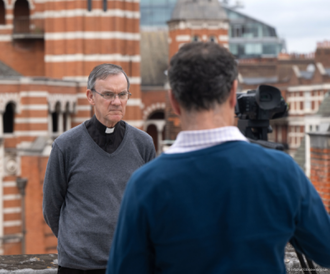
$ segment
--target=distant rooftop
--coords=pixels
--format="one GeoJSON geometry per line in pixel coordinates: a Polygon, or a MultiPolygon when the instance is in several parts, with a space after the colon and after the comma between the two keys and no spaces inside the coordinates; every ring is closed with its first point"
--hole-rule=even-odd
{"type": "Polygon", "coordinates": [[[276,76],[272,77],[243,77],[243,83],[249,85],[255,85],[269,83],[277,83],[278,81],[278,77],[276,76]]]}
{"type": "Polygon", "coordinates": [[[227,16],[219,1],[217,0],[178,0],[172,13],[171,20],[227,20],[227,16]]]}
{"type": "Polygon", "coordinates": [[[9,78],[21,76],[21,74],[20,74],[16,71],[7,65],[0,61],[0,78],[2,78],[11,77],[9,78]]]}
{"type": "Polygon", "coordinates": [[[330,76],[330,68],[325,68],[326,74],[330,76]]]}
{"type": "Polygon", "coordinates": [[[308,79],[312,79],[314,72],[312,71],[300,71],[300,73],[301,77],[310,80],[308,79]]]}

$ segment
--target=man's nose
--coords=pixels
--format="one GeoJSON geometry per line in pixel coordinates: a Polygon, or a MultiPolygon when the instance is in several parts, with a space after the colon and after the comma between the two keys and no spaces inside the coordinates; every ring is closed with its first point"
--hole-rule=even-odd
{"type": "Polygon", "coordinates": [[[121,103],[121,102],[118,95],[116,96],[115,97],[111,102],[111,104],[116,105],[120,105],[121,103]]]}

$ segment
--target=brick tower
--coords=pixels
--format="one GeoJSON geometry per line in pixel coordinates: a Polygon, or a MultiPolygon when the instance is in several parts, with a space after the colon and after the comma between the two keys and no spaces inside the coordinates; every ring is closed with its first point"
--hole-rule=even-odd
{"type": "MultiPolygon", "coordinates": [[[[176,5],[173,11],[171,19],[168,23],[169,33],[169,60],[176,53],[183,44],[191,42],[202,41],[206,42],[209,41],[220,44],[227,48],[228,48],[228,33],[229,23],[226,14],[218,0],[178,0],[176,5]]],[[[177,116],[173,113],[168,100],[166,101],[166,129],[165,138],[168,140],[174,140],[180,130],[180,124],[177,116]]]]}

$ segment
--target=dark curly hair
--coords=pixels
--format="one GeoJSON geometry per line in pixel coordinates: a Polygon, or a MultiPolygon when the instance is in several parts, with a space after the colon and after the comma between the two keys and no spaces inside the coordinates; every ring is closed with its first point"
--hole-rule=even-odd
{"type": "Polygon", "coordinates": [[[221,104],[228,98],[233,82],[237,77],[237,65],[234,56],[225,48],[213,42],[193,42],[183,45],[178,52],[172,57],[168,71],[170,85],[174,96],[181,106],[187,110],[210,110],[216,103],[221,104]]]}

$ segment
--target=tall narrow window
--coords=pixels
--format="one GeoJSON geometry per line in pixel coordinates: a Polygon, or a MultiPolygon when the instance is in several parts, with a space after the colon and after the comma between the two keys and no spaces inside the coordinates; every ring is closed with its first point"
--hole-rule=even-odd
{"type": "Polygon", "coordinates": [[[15,105],[12,103],[8,103],[6,107],[5,111],[3,115],[3,132],[6,133],[13,133],[14,129],[14,119],[15,105]]]}
{"type": "Polygon", "coordinates": [[[30,11],[29,4],[27,0],[18,0],[15,2],[14,11],[14,33],[29,33],[30,31],[30,11]]]}
{"type": "Polygon", "coordinates": [[[0,0],[0,25],[4,25],[5,23],[5,8],[4,1],[2,0],[0,0]]]}
{"type": "Polygon", "coordinates": [[[55,133],[59,132],[59,131],[60,109],[61,107],[59,102],[57,102],[55,106],[55,110],[52,114],[52,132],[55,133]]]}
{"type": "Polygon", "coordinates": [[[88,11],[91,11],[92,9],[92,0],[87,0],[87,7],[88,11]]]}
{"type": "Polygon", "coordinates": [[[107,9],[107,0],[103,0],[103,9],[106,13],[107,9]]]}

